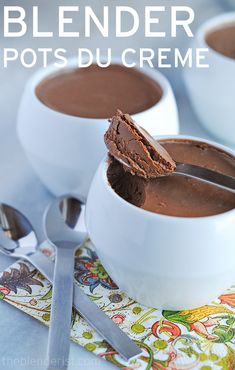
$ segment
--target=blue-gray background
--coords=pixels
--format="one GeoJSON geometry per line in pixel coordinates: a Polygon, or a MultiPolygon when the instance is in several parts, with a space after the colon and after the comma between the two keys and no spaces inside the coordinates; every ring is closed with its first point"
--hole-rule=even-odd
{"type": "MultiPolygon", "coordinates": [[[[58,5],[86,5],[90,5],[99,12],[102,5],[113,7],[117,5],[126,5],[135,7],[140,13],[145,5],[188,5],[194,8],[196,15],[196,19],[193,26],[194,30],[205,20],[217,14],[235,9],[235,0],[162,0],[158,1],[144,0],[119,0],[85,0],[68,2],[55,0],[51,1],[7,0],[0,3],[0,56],[2,60],[2,48],[7,47],[17,48],[19,51],[27,47],[50,47],[55,48],[62,47],[68,49],[68,55],[73,55],[73,51],[80,47],[94,48],[98,47],[105,48],[111,45],[116,52],[126,47],[179,47],[183,50],[188,47],[189,40],[181,33],[175,40],[168,38],[161,40],[147,40],[143,38],[141,30],[134,38],[112,42],[112,38],[107,40],[102,39],[95,32],[90,40],[85,39],[73,40],[67,39],[61,40],[57,37],[50,39],[32,39],[29,25],[29,32],[25,37],[14,39],[4,39],[2,33],[3,5],[16,5],[23,6],[28,14],[28,24],[31,24],[30,13],[32,5],[38,5],[40,10],[40,23],[43,30],[56,30],[58,24],[56,16],[58,5]]],[[[50,201],[51,197],[42,186],[31,170],[17,140],[15,129],[18,106],[21,98],[25,82],[33,70],[21,67],[19,63],[14,63],[7,70],[0,66],[0,168],[1,172],[0,185],[0,200],[17,206],[28,215],[43,238],[41,223],[41,216],[46,205],[50,201]]],[[[47,341],[47,329],[37,322],[4,302],[0,302],[0,370],[13,370],[44,369],[45,367],[39,363],[44,360],[47,341]],[[3,358],[9,362],[8,366],[4,366],[2,360],[3,358]],[[34,359],[38,364],[30,364],[30,359],[34,359]]],[[[208,136],[200,126],[189,104],[181,78],[181,72],[173,70],[165,72],[173,85],[180,111],[181,133],[205,137],[208,136]]],[[[70,369],[99,369],[110,369],[114,367],[93,356],[72,343],[71,348],[71,364],[70,369]]],[[[0,256],[0,267],[1,271],[13,262],[8,258],[0,256]]],[[[164,28],[169,29],[169,13],[162,17],[164,28]]],[[[79,14],[77,18],[76,30],[83,29],[83,20],[79,14]]],[[[34,70],[41,66],[37,65],[34,70]]]]}

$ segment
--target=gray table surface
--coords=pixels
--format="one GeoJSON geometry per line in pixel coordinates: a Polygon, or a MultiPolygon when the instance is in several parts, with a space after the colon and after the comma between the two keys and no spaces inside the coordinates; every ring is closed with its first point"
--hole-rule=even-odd
{"type": "MultiPolygon", "coordinates": [[[[33,173],[17,140],[15,129],[17,110],[25,81],[32,71],[24,69],[19,66],[15,66],[6,70],[0,68],[0,158],[1,177],[0,188],[0,200],[19,208],[29,217],[41,236],[41,240],[44,239],[42,230],[41,217],[46,206],[52,197],[43,186],[33,173]]],[[[45,369],[44,363],[48,330],[37,321],[4,302],[0,302],[0,326],[1,330],[0,343],[0,370],[26,370],[33,369],[38,370],[45,369]]],[[[179,71],[171,71],[168,76],[173,85],[176,95],[180,113],[181,133],[206,138],[212,138],[201,127],[190,106],[179,71]]],[[[75,344],[71,344],[70,370],[81,369],[93,369],[102,370],[115,368],[113,366],[87,352],[75,344]]],[[[203,11],[199,21],[227,9],[224,1],[198,1],[191,1],[192,4],[203,4],[198,11],[203,11]]],[[[14,262],[9,257],[0,256],[0,272],[14,262]]],[[[9,41],[1,39],[1,46],[9,46],[9,41]]],[[[17,41],[19,48],[23,47],[24,38],[17,41]]]]}

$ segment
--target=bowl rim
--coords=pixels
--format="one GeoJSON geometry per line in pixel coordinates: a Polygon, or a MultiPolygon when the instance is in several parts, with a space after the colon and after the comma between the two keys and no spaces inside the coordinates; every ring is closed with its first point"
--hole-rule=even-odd
{"type": "MultiPolygon", "coordinates": [[[[195,222],[199,223],[209,221],[217,220],[226,219],[232,215],[235,215],[235,208],[225,212],[218,214],[208,216],[192,217],[187,217],[167,215],[160,214],[145,210],[130,203],[124,199],[115,192],[110,185],[108,181],[107,175],[108,161],[108,157],[105,157],[102,161],[100,165],[101,169],[101,177],[105,187],[105,190],[112,196],[115,201],[120,203],[131,211],[141,214],[150,219],[155,220],[164,220],[170,222],[181,222],[183,221],[188,223],[195,222]]],[[[157,140],[166,139],[171,139],[188,140],[196,142],[201,142],[215,147],[235,157],[235,150],[234,150],[223,145],[210,140],[188,135],[158,135],[153,137],[157,140]]]]}
{"type": "MultiPolygon", "coordinates": [[[[108,119],[111,117],[97,118],[93,118],[78,116],[71,115],[55,110],[51,108],[45,104],[37,97],[36,92],[36,88],[39,83],[48,76],[68,70],[76,68],[82,68],[77,66],[77,59],[74,57],[68,58],[67,66],[63,67],[59,67],[54,65],[55,61],[49,64],[46,68],[42,67],[32,74],[28,80],[26,84],[26,89],[28,88],[34,100],[43,108],[51,111],[57,114],[63,115],[67,117],[85,120],[88,121],[99,121],[108,119]]],[[[136,62],[136,67],[132,67],[148,76],[158,83],[162,91],[162,95],[159,101],[149,108],[143,111],[133,114],[134,117],[137,117],[147,112],[149,112],[155,109],[159,109],[165,102],[168,97],[173,91],[172,87],[169,81],[164,74],[157,69],[146,66],[140,67],[135,59],[128,58],[127,61],[130,62],[136,62]]],[[[123,65],[120,57],[112,57],[112,64],[123,65]]],[[[101,55],[101,61],[105,61],[105,57],[101,55]]],[[[85,61],[88,58],[84,58],[85,61]]]]}
{"type": "Polygon", "coordinates": [[[204,48],[208,48],[211,54],[216,57],[231,64],[235,65],[234,59],[223,54],[210,47],[206,40],[206,35],[211,31],[219,29],[226,25],[233,24],[235,25],[235,12],[225,12],[227,13],[220,14],[213,17],[204,22],[199,28],[197,32],[197,36],[200,43],[204,48]]]}

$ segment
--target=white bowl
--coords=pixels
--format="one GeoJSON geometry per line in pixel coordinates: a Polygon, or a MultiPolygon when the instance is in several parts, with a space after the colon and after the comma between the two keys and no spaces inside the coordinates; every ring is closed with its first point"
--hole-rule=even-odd
{"type": "MultiPolygon", "coordinates": [[[[28,82],[25,89],[19,111],[18,118],[18,135],[24,149],[34,169],[42,181],[52,193],[58,196],[67,193],[71,193],[79,195],[85,201],[91,181],[97,167],[106,152],[103,136],[109,125],[107,119],[92,119],[75,117],[57,112],[49,108],[38,99],[35,93],[35,89],[39,82],[47,76],[55,71],[54,66],[50,68],[38,71],[28,82]]],[[[159,103],[147,110],[133,116],[135,120],[153,135],[162,134],[178,134],[179,130],[177,107],[172,89],[168,81],[160,72],[147,68],[140,69],[159,83],[163,91],[163,95],[159,103]]],[[[71,60],[68,68],[74,68],[76,64],[75,60],[71,60]]],[[[113,62],[118,64],[118,60],[113,62]]]]}
{"type": "MultiPolygon", "coordinates": [[[[209,217],[187,218],[168,216],[152,213],[139,208],[129,203],[116,194],[109,184],[106,176],[107,164],[104,159],[98,169],[92,183],[88,197],[86,209],[86,222],[89,235],[96,248],[99,258],[107,271],[119,287],[123,291],[130,297],[147,306],[171,310],[192,309],[209,303],[234,283],[235,277],[235,210],[209,217]]],[[[186,139],[201,141],[218,147],[234,155],[235,153],[227,148],[205,140],[188,137],[186,139]]]]}
{"type": "Polygon", "coordinates": [[[184,79],[192,105],[202,125],[212,134],[223,142],[230,144],[235,145],[235,106],[234,102],[235,92],[235,60],[219,53],[208,46],[205,39],[208,32],[219,28],[226,24],[235,23],[235,12],[218,16],[208,21],[201,26],[192,44],[192,49],[201,48],[210,48],[206,60],[210,67],[204,69],[190,68],[184,69],[184,79]]]}

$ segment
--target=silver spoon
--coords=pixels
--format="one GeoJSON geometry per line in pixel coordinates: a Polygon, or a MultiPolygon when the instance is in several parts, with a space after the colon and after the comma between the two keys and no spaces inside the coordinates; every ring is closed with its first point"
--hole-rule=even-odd
{"type": "Polygon", "coordinates": [[[156,140],[143,128],[134,121],[128,114],[123,114],[119,109],[116,115],[111,121],[110,126],[105,135],[105,142],[110,154],[125,167],[140,176],[144,177],[143,170],[138,162],[145,162],[152,166],[152,171],[151,176],[156,174],[155,178],[176,175],[181,175],[197,179],[216,186],[231,192],[235,192],[235,177],[228,176],[218,172],[200,166],[177,162],[176,163],[166,149],[162,146],[160,142],[156,140]],[[133,140],[140,141],[146,150],[141,153],[138,160],[138,153],[134,157],[133,146],[133,140]],[[128,136],[128,140],[120,135],[120,125],[125,126],[124,133],[128,126],[129,132],[129,136],[133,132],[131,139],[128,136]],[[125,144],[120,145],[119,142],[121,138],[125,144]],[[136,131],[141,139],[136,139],[136,131]],[[116,145],[113,145],[113,142],[117,141],[116,145]]]}
{"type": "MultiPolygon", "coordinates": [[[[184,163],[176,162],[176,168],[174,172],[165,174],[165,175],[159,177],[171,176],[176,175],[181,175],[196,179],[213,185],[231,192],[235,193],[235,177],[225,175],[221,173],[200,166],[188,164],[184,163]]],[[[117,157],[115,157],[116,160],[129,169],[131,169],[131,165],[123,160],[117,157]]]]}
{"type": "Polygon", "coordinates": [[[201,180],[202,181],[216,186],[229,191],[231,192],[235,192],[235,178],[230,176],[225,175],[221,173],[208,169],[204,167],[177,162],[176,165],[176,169],[174,173],[173,174],[183,175],[189,177],[201,180]]]}
{"type": "Polygon", "coordinates": [[[51,282],[53,281],[53,276],[54,264],[49,258],[44,255],[37,249],[38,245],[38,239],[36,233],[31,224],[28,220],[21,212],[10,206],[6,204],[0,203],[0,237],[1,243],[0,248],[0,252],[8,256],[13,257],[17,259],[23,259],[28,261],[34,266],[51,282]]]}
{"type": "MultiPolygon", "coordinates": [[[[8,205],[0,203],[0,252],[5,255],[18,259],[23,259],[28,261],[33,265],[53,284],[54,263],[47,257],[42,254],[38,249],[37,235],[28,219],[19,211],[8,205]]],[[[74,307],[95,330],[105,340],[127,361],[134,357],[138,356],[142,353],[141,349],[102,311],[98,307],[94,302],[89,299],[76,283],[74,283],[74,307]]]]}
{"type": "Polygon", "coordinates": [[[51,313],[48,344],[47,355],[47,359],[48,369],[67,369],[68,365],[70,342],[71,319],[73,296],[74,268],[74,259],[76,249],[83,243],[87,236],[85,232],[81,232],[79,226],[81,222],[81,217],[84,207],[78,199],[69,197],[71,198],[63,198],[59,199],[50,206],[46,214],[45,223],[45,229],[48,239],[56,248],[56,257],[53,284],[51,313]]]}

